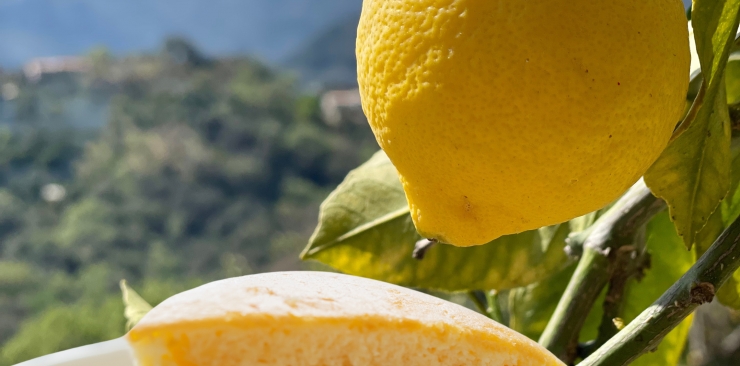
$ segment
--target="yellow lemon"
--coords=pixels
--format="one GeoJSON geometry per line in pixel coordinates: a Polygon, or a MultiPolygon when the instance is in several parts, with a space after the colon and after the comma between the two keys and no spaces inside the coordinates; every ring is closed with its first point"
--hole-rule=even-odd
{"type": "Polygon", "coordinates": [[[471,310],[422,293],[382,282],[346,275],[316,272],[284,272],[253,275],[214,282],[170,298],[151,310],[127,336],[141,366],[229,366],[252,365],[295,366],[342,366],[401,365],[405,366],[464,365],[497,366],[510,365],[529,366],[565,366],[545,349],[527,338],[471,310]]]}
{"type": "Polygon", "coordinates": [[[617,198],[645,172],[665,147],[684,110],[690,60],[687,24],[681,0],[539,0],[364,0],[357,41],[358,77],[363,107],[378,142],[399,171],[417,231],[424,236],[459,246],[482,244],[501,236],[562,222],[600,208],[617,198]]]}

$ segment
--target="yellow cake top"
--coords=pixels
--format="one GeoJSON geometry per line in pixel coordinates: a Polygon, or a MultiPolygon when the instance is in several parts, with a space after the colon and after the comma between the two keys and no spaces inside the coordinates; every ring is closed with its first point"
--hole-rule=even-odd
{"type": "MultiPolygon", "coordinates": [[[[300,332],[313,330],[314,338],[332,338],[329,334],[345,328],[359,335],[385,329],[399,346],[405,342],[416,347],[418,342],[409,334],[416,334],[435,339],[466,339],[472,349],[496,349],[506,354],[519,354],[539,360],[537,364],[562,365],[560,361],[539,345],[526,337],[465,307],[416,291],[376,280],[328,272],[274,272],[227,279],[210,283],[171,297],[152,309],[127,336],[136,346],[147,347],[158,344],[155,340],[161,338],[168,356],[146,356],[152,359],[193,358],[193,354],[208,354],[207,358],[215,357],[212,350],[193,350],[212,340],[209,332],[220,334],[227,330],[234,344],[239,344],[238,333],[243,332],[245,337],[255,337],[262,340],[272,339],[283,346],[288,339],[274,337],[297,337],[300,332]],[[279,335],[269,329],[282,329],[279,335]],[[279,328],[269,328],[276,323],[279,328]],[[259,329],[267,329],[263,334],[259,329]]],[[[463,347],[463,343],[442,345],[448,347],[463,347]]],[[[140,354],[161,354],[150,349],[140,354]]],[[[223,343],[227,336],[219,336],[223,343]]],[[[340,337],[347,340],[348,334],[340,337]]],[[[149,362],[154,366],[161,363],[149,362]]]]}

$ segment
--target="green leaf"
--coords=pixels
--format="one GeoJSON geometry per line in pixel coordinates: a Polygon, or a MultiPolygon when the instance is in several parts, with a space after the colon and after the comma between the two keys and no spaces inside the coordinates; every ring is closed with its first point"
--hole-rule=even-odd
{"type": "Polygon", "coordinates": [[[705,82],[708,86],[707,90],[716,93],[712,88],[718,89],[730,51],[737,33],[740,10],[740,0],[694,0],[692,8],[692,23],[696,44],[696,48],[705,82]]]}
{"type": "Polygon", "coordinates": [[[416,260],[411,257],[415,242],[421,239],[411,220],[406,199],[396,171],[383,151],[377,153],[367,162],[350,173],[334,192],[325,200],[320,209],[319,223],[301,257],[320,261],[346,273],[380,280],[405,286],[454,291],[485,289],[506,289],[523,286],[539,281],[569,264],[569,259],[563,250],[566,238],[570,231],[568,223],[499,238],[485,245],[465,248],[439,244],[429,249],[423,260],[416,260]]]}
{"type": "MultiPolygon", "coordinates": [[[[509,327],[534,340],[538,340],[555,310],[578,264],[573,263],[543,280],[529,285],[512,289],[508,293],[508,308],[509,327]]],[[[580,337],[581,342],[586,342],[595,338],[602,312],[602,305],[606,290],[604,290],[589,313],[583,327],[580,337]]],[[[608,211],[612,204],[601,209],[574,219],[569,222],[571,233],[570,237],[574,239],[576,233],[583,232],[594,224],[601,215],[608,211]]]]}
{"type": "Polygon", "coordinates": [[[120,280],[120,287],[122,292],[124,307],[125,305],[124,314],[127,321],[126,326],[128,331],[132,328],[152,309],[152,306],[147,302],[127,284],[126,280],[120,280]]]}
{"type": "MultiPolygon", "coordinates": [[[[695,237],[730,189],[730,137],[729,116],[725,100],[724,88],[721,88],[712,101],[713,107],[705,105],[701,106],[696,117],[689,127],[672,142],[645,175],[645,181],[655,195],[664,199],[668,204],[671,216],[679,234],[689,249],[695,241],[695,237]]],[[[701,94],[695,102],[700,104],[701,94]]]]}
{"type": "Polygon", "coordinates": [[[571,220],[569,223],[570,229],[572,233],[580,232],[585,230],[595,223],[596,219],[610,208],[612,204],[609,204],[608,206],[601,209],[571,220]]]}
{"type": "Polygon", "coordinates": [[[668,204],[671,217],[687,248],[692,246],[698,233],[729,190],[730,180],[730,124],[723,78],[727,60],[737,32],[740,0],[697,0],[693,2],[692,19],[696,50],[701,66],[704,81],[691,109],[676,133],[679,133],[645,175],[645,181],[655,195],[664,199],[668,204]]]}
{"type": "Polygon", "coordinates": [[[718,301],[724,305],[732,308],[736,310],[740,310],[740,270],[737,270],[727,281],[717,292],[717,297],[718,301]]]}
{"type": "Polygon", "coordinates": [[[734,53],[730,56],[725,73],[725,80],[727,95],[727,104],[735,104],[740,103],[740,53],[734,53]]]}
{"type": "MultiPolygon", "coordinates": [[[[715,239],[720,235],[716,233],[727,227],[740,216],[740,175],[740,142],[735,142],[732,151],[733,155],[732,164],[732,176],[730,192],[721,205],[721,210],[716,210],[720,213],[712,216],[719,216],[709,220],[712,225],[708,224],[702,232],[707,231],[711,233],[704,241],[704,245],[697,248],[697,254],[700,255],[709,248],[713,242],[712,235],[715,239]],[[711,225],[712,229],[707,230],[711,225]]],[[[717,292],[717,300],[724,305],[740,311],[740,270],[737,270],[717,292]]]]}
{"type": "Polygon", "coordinates": [[[559,300],[563,293],[576,267],[575,263],[542,281],[509,291],[508,297],[509,327],[514,330],[534,340],[538,339],[545,328],[556,308],[559,300]]]}
{"type": "Polygon", "coordinates": [[[726,227],[722,218],[722,210],[716,210],[710,217],[704,228],[697,234],[695,250],[696,256],[698,259],[708,249],[721,234],[726,227]]]}
{"type": "Polygon", "coordinates": [[[732,153],[731,170],[732,171],[731,178],[730,190],[727,196],[722,202],[721,206],[722,220],[726,227],[740,215],[740,193],[737,188],[740,184],[740,140],[735,140],[731,149],[732,153]]]}
{"type": "MultiPolygon", "coordinates": [[[[645,271],[645,276],[640,280],[631,279],[628,283],[625,292],[623,314],[622,318],[627,322],[631,321],[647,308],[656,300],[694,264],[695,258],[693,252],[686,250],[681,239],[677,234],[666,212],[657,215],[648,223],[646,237],[647,242],[646,247],[651,256],[651,267],[645,271]]],[[[671,366],[677,365],[686,342],[691,322],[691,316],[665,336],[655,352],[646,353],[630,365],[671,366]]]]}
{"type": "MultiPolygon", "coordinates": [[[[574,263],[542,281],[523,287],[509,290],[508,303],[509,327],[514,330],[534,340],[538,340],[555,310],[561,297],[565,290],[578,264],[574,263]]],[[[604,290],[589,313],[584,324],[579,341],[584,342],[594,339],[603,312],[602,307],[605,291],[604,290]]]]}
{"type": "MultiPolygon", "coordinates": [[[[738,216],[734,216],[730,221],[724,222],[721,210],[717,210],[712,216],[705,227],[699,235],[702,240],[697,239],[696,253],[697,257],[701,256],[713,243],[722,232],[738,216]]],[[[718,301],[724,305],[736,309],[740,309],[740,270],[738,269],[716,293],[718,301]]],[[[723,201],[723,206],[726,204],[723,201]]]]}

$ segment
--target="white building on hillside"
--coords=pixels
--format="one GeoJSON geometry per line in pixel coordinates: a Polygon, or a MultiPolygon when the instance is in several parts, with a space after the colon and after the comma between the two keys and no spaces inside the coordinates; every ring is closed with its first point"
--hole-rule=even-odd
{"type": "Polygon", "coordinates": [[[35,58],[26,63],[23,67],[23,72],[27,79],[33,82],[39,81],[44,75],[62,73],[81,73],[89,71],[91,67],[90,63],[85,57],[63,56],[56,56],[52,57],[35,58]]]}

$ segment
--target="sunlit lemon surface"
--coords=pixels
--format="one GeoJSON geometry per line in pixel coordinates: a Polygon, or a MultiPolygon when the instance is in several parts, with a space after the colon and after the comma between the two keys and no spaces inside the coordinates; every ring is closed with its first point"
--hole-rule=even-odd
{"type": "Polygon", "coordinates": [[[460,246],[482,244],[501,236],[562,222],[603,207],[627,190],[659,156],[684,111],[690,60],[686,15],[681,0],[364,0],[356,45],[359,84],[363,107],[378,142],[399,171],[416,229],[425,237],[460,246]]]}

